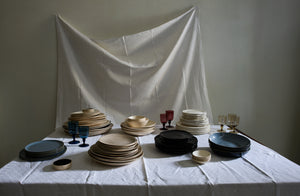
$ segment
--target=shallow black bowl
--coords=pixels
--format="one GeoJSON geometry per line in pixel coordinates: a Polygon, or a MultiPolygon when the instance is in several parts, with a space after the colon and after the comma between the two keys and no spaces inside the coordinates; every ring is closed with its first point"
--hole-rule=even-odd
{"type": "Polygon", "coordinates": [[[213,133],[208,139],[209,143],[221,149],[223,149],[227,151],[244,151],[250,148],[251,143],[249,139],[241,135],[229,133],[213,133]]]}

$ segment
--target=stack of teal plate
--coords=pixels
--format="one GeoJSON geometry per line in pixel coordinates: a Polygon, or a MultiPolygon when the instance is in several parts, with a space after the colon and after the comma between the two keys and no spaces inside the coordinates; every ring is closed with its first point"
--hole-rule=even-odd
{"type": "Polygon", "coordinates": [[[41,140],[43,141],[38,141],[28,144],[24,149],[20,151],[19,156],[21,159],[29,161],[40,161],[52,159],[61,155],[65,152],[67,148],[66,147],[62,141],[54,140],[41,140]]]}

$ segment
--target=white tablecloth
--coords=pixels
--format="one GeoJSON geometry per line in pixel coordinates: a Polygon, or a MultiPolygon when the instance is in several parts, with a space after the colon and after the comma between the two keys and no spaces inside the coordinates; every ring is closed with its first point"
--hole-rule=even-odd
{"type": "MultiPolygon", "coordinates": [[[[66,196],[107,195],[162,195],[166,196],[187,195],[287,195],[300,195],[300,166],[294,163],[270,149],[252,140],[251,141],[251,149],[244,157],[235,159],[223,157],[213,154],[211,161],[203,165],[199,165],[193,162],[191,158],[191,154],[187,154],[179,156],[172,156],[161,152],[157,150],[154,144],[154,138],[159,132],[158,130],[152,134],[137,138],[144,152],[144,157],[126,166],[120,167],[111,167],[102,165],[92,160],[87,153],[88,148],[81,148],[76,145],[71,145],[67,143],[72,139],[59,128],[45,139],[55,139],[63,141],[67,147],[66,153],[59,157],[49,161],[33,162],[27,162],[17,158],[0,169],[0,196],[27,195],[37,195],[48,196],[62,195],[66,196]],[[52,169],[52,164],[56,159],[67,158],[72,160],[73,165],[69,170],[61,171],[56,171],[52,169]]],[[[208,144],[208,134],[196,136],[198,140],[198,148],[205,149],[211,151],[208,144]]],[[[95,143],[101,136],[95,136],[87,138],[87,142],[91,145],[95,143]]],[[[116,132],[121,130],[118,127],[110,132],[116,132]]],[[[213,125],[212,130],[217,129],[213,125]]]]}

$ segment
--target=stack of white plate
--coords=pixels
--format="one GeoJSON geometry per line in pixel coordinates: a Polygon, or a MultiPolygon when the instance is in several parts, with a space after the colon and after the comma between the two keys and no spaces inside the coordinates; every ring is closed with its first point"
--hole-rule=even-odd
{"type": "Polygon", "coordinates": [[[154,132],[156,123],[143,116],[130,116],[125,121],[121,123],[121,129],[126,133],[133,136],[142,136],[150,134],[154,132]]]}
{"type": "Polygon", "coordinates": [[[204,134],[208,133],[210,131],[210,127],[209,120],[208,120],[206,112],[204,112],[192,109],[187,109],[189,110],[184,110],[182,111],[182,115],[180,119],[181,120],[176,123],[176,129],[181,130],[183,130],[195,135],[204,134]]]}
{"type": "Polygon", "coordinates": [[[143,152],[141,147],[138,143],[135,137],[120,133],[113,133],[111,134],[105,135],[100,138],[94,145],[92,145],[88,152],[91,157],[97,162],[105,165],[114,166],[121,166],[126,165],[130,163],[143,156],[143,152]]]}
{"type": "MultiPolygon", "coordinates": [[[[89,136],[93,136],[101,134],[108,132],[112,128],[113,124],[112,125],[111,121],[107,120],[105,115],[98,110],[93,108],[89,108],[81,111],[71,113],[70,117],[67,119],[70,121],[77,121],[80,127],[81,126],[88,126],[89,128],[89,136]]],[[[63,126],[65,132],[68,133],[68,122],[65,122],[63,126]]]]}

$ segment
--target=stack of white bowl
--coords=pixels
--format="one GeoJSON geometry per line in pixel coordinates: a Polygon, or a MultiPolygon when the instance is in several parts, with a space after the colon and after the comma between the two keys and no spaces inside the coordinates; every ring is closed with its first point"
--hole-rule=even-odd
{"type": "Polygon", "coordinates": [[[155,122],[150,120],[144,116],[139,116],[136,115],[128,117],[124,122],[121,123],[121,127],[124,132],[130,135],[135,136],[142,136],[147,135],[155,131],[155,127],[156,123],[155,122]]]}
{"type": "Polygon", "coordinates": [[[204,134],[208,133],[210,131],[210,127],[209,120],[208,120],[206,112],[204,112],[192,109],[182,110],[182,115],[180,118],[180,122],[179,120],[176,124],[176,129],[181,130],[183,130],[195,135],[204,134]]]}
{"type": "Polygon", "coordinates": [[[92,159],[99,163],[106,165],[113,166],[121,166],[126,165],[138,159],[143,156],[143,152],[141,147],[138,143],[136,138],[125,134],[119,133],[108,134],[103,136],[93,145],[91,147],[88,152],[92,159]]]}

